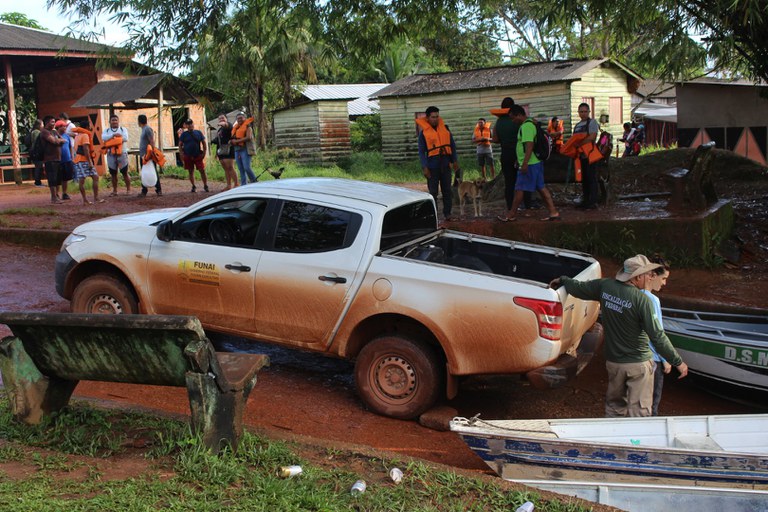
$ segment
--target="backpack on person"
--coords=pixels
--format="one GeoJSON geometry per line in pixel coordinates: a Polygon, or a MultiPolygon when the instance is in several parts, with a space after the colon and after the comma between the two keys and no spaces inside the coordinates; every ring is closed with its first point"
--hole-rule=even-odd
{"type": "Polygon", "coordinates": [[[44,145],[45,141],[43,139],[42,134],[38,134],[38,135],[32,142],[29,152],[30,160],[36,162],[43,161],[44,157],[44,145]]]}
{"type": "Polygon", "coordinates": [[[608,132],[604,130],[601,130],[597,139],[597,147],[600,152],[606,160],[610,157],[613,150],[613,135],[608,132]]]}
{"type": "Polygon", "coordinates": [[[530,122],[536,127],[536,135],[534,141],[534,147],[533,152],[539,161],[543,162],[549,159],[552,153],[553,142],[549,134],[542,128],[540,124],[529,118],[525,122],[530,122]]]}

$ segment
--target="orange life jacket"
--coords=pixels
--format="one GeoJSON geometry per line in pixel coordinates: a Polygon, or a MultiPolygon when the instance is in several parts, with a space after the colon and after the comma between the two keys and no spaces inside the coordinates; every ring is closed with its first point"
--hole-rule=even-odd
{"type": "Polygon", "coordinates": [[[122,151],[123,139],[121,135],[116,135],[105,142],[101,147],[101,152],[109,152],[114,154],[118,154],[122,151]]]}
{"type": "Polygon", "coordinates": [[[490,146],[491,144],[490,140],[491,138],[491,124],[486,123],[484,127],[481,129],[478,122],[474,129],[474,136],[477,145],[490,146]],[[489,139],[487,140],[480,140],[482,139],[489,139]]]}
{"type": "MultiPolygon", "coordinates": [[[[232,128],[231,137],[233,139],[241,139],[246,137],[248,128],[250,124],[254,122],[254,118],[250,117],[245,120],[242,124],[235,123],[232,128]]],[[[231,141],[231,144],[239,146],[245,146],[246,142],[245,141],[236,143],[231,141]]]]}
{"type": "Polygon", "coordinates": [[[421,128],[425,139],[427,150],[427,156],[430,157],[441,155],[452,155],[450,139],[451,135],[441,118],[438,119],[438,125],[435,129],[430,125],[426,117],[415,119],[416,124],[421,128]]]}
{"type": "Polygon", "coordinates": [[[150,161],[154,161],[156,165],[161,168],[165,166],[165,156],[163,152],[158,148],[154,148],[152,145],[148,145],[146,151],[145,155],[142,160],[142,166],[150,161]]]}
{"type": "Polygon", "coordinates": [[[604,158],[598,147],[594,142],[590,142],[577,147],[576,143],[585,139],[590,135],[587,133],[574,133],[560,150],[560,154],[575,159],[586,157],[590,163],[594,163],[604,158]]]}
{"type": "Polygon", "coordinates": [[[96,153],[93,141],[93,132],[81,127],[74,127],[71,132],[78,134],[74,139],[75,145],[74,144],[73,159],[74,163],[86,162],[89,160],[85,155],[78,153],[79,148],[82,144],[83,136],[87,137],[89,147],[89,151],[92,157],[92,161],[96,161],[96,153]]]}
{"type": "Polygon", "coordinates": [[[559,119],[554,125],[550,119],[547,130],[556,145],[563,145],[562,138],[562,134],[564,127],[564,121],[559,119]],[[554,135],[557,132],[561,132],[560,134],[554,135]]]}
{"type": "Polygon", "coordinates": [[[510,109],[511,108],[493,108],[495,109],[490,109],[490,111],[489,112],[497,117],[503,117],[508,116],[510,109]]]}

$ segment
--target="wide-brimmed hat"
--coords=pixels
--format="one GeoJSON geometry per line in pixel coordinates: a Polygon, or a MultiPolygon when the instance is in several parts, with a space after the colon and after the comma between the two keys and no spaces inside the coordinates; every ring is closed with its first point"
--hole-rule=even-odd
{"type": "Polygon", "coordinates": [[[616,280],[623,282],[629,281],[633,278],[662,267],[662,264],[652,263],[645,255],[639,254],[624,261],[623,267],[616,275],[616,280]]]}

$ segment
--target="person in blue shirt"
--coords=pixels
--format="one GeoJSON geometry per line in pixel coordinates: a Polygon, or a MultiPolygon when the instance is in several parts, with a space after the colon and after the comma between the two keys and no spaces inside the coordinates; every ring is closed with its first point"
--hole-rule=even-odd
{"type": "Polygon", "coordinates": [[[69,181],[73,180],[74,176],[74,164],[71,150],[73,141],[67,133],[68,125],[67,121],[63,120],[58,120],[55,124],[55,128],[59,135],[65,142],[61,147],[61,159],[60,163],[61,181],[61,200],[69,200],[71,199],[67,192],[69,181]]]}
{"type": "MultiPolygon", "coordinates": [[[[654,276],[648,283],[649,288],[642,291],[650,298],[653,305],[655,318],[659,323],[663,330],[663,324],[660,300],[653,292],[657,293],[666,285],[670,272],[670,265],[661,257],[657,255],[649,260],[662,266],[654,270],[654,276]]],[[[648,343],[652,352],[655,365],[653,380],[653,392],[652,415],[658,417],[658,409],[662,394],[664,379],[664,375],[670,373],[672,368],[671,364],[656,351],[652,343],[648,343]]]]}

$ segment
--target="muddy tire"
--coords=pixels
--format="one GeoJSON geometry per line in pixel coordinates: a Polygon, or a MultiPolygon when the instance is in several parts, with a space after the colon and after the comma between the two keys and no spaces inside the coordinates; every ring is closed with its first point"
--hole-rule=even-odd
{"type": "Polygon", "coordinates": [[[362,349],[355,362],[355,377],[357,390],[361,398],[370,410],[386,416],[402,419],[412,419],[429,409],[436,401],[441,394],[443,368],[444,364],[431,347],[404,337],[396,336],[383,336],[373,340],[362,349]]]}
{"type": "Polygon", "coordinates": [[[85,279],[77,285],[74,291],[70,306],[71,312],[102,314],[138,314],[138,302],[134,294],[126,284],[118,278],[105,274],[97,274],[85,279]]]}

